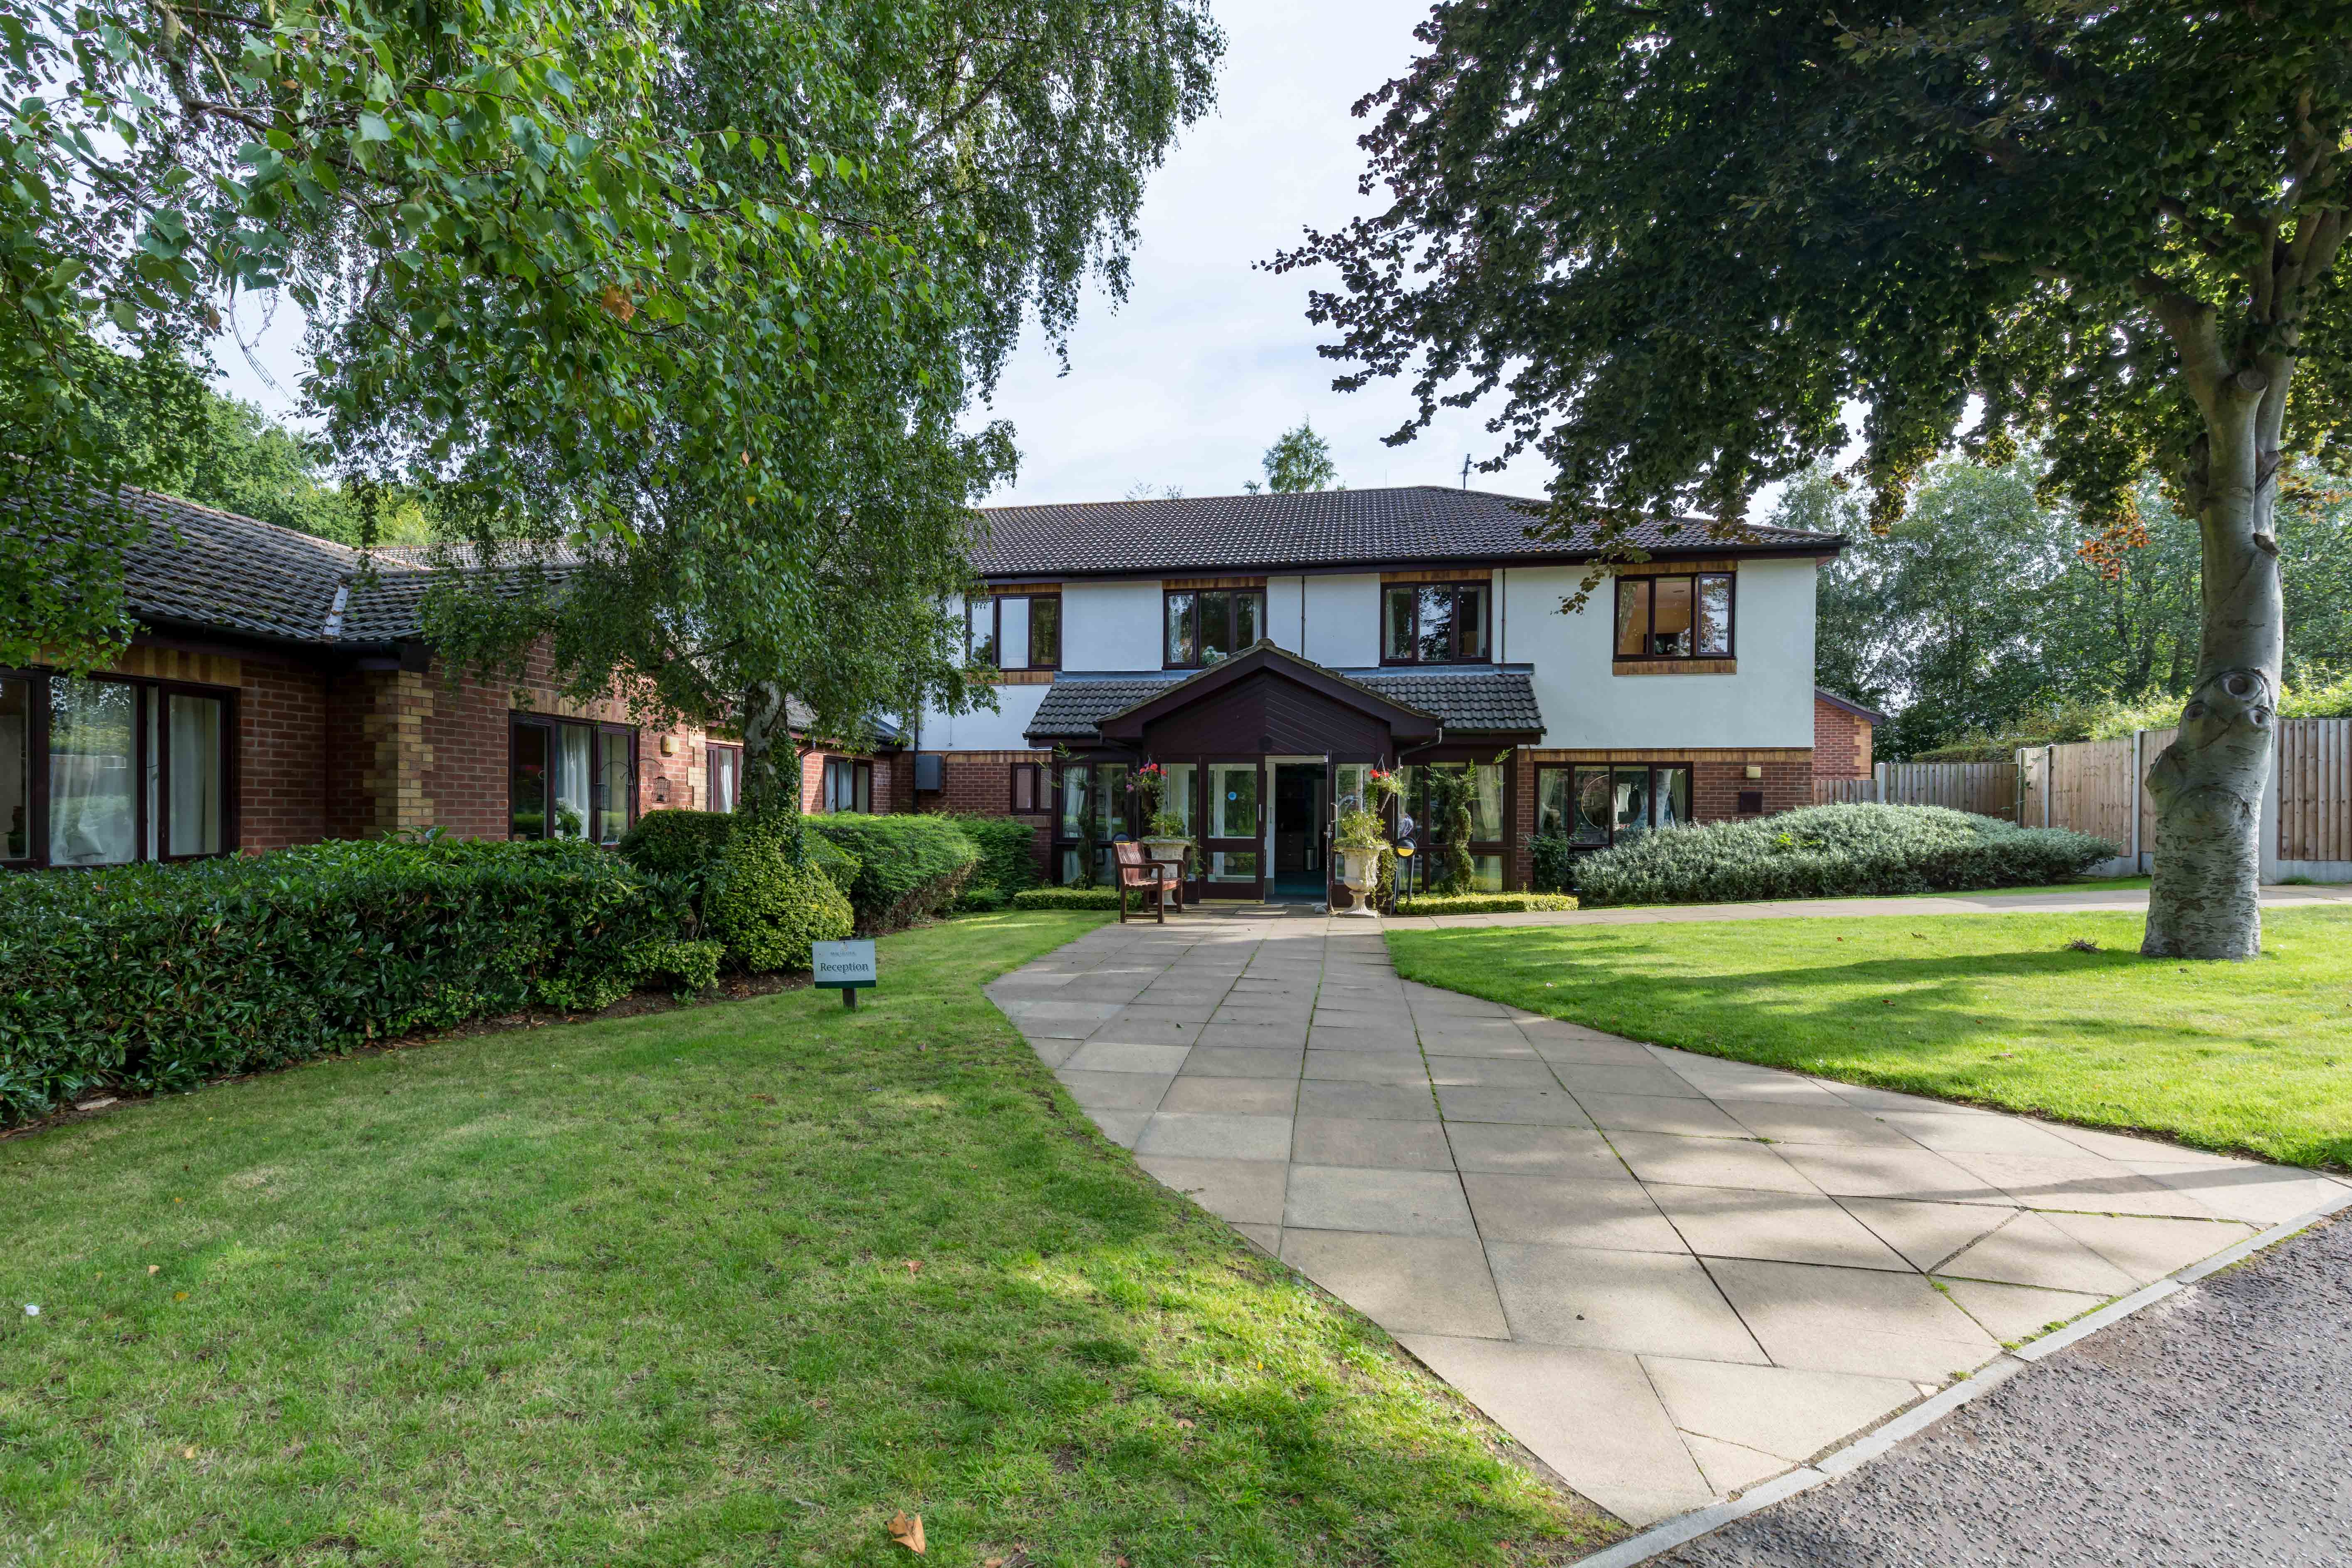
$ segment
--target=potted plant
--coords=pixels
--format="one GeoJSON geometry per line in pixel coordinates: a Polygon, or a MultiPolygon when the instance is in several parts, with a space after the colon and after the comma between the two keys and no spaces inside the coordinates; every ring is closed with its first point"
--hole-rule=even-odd
{"type": "Polygon", "coordinates": [[[1189,873],[1187,857],[1193,847],[1181,816],[1161,809],[1167,783],[1166,773],[1157,763],[1146,763],[1131,773],[1128,787],[1136,798],[1146,828],[1141,839],[1152,860],[1175,863],[1177,880],[1185,879],[1189,873]]]}
{"type": "Polygon", "coordinates": [[[1371,893],[1377,883],[1382,858],[1391,852],[1384,822],[1375,810],[1358,809],[1343,814],[1335,827],[1334,847],[1339,860],[1339,882],[1349,893],[1349,908],[1334,910],[1334,914],[1371,915],[1377,912],[1372,906],[1371,893]]]}

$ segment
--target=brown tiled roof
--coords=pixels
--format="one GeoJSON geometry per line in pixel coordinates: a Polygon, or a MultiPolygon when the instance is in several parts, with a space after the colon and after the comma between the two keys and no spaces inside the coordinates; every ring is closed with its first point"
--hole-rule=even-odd
{"type": "MultiPolygon", "coordinates": [[[[973,557],[983,576],[1256,570],[1443,561],[1573,559],[1592,553],[1598,538],[1589,527],[1569,540],[1530,539],[1528,532],[1545,501],[1444,487],[1412,487],[983,509],[983,542],[973,557]]],[[[1708,520],[1693,518],[1675,522],[1640,524],[1626,538],[1646,552],[1728,554],[1757,552],[1832,551],[1843,545],[1842,536],[1746,525],[1735,536],[1717,537],[1708,520]]]]}

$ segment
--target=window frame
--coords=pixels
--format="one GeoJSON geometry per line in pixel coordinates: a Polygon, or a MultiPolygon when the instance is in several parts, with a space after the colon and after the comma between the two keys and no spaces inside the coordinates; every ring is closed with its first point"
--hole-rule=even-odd
{"type": "Polygon", "coordinates": [[[712,784],[719,772],[719,760],[723,757],[731,759],[730,769],[732,780],[730,803],[722,814],[730,814],[740,809],[742,781],[742,748],[741,744],[705,740],[705,765],[703,793],[704,809],[716,812],[720,809],[712,804],[714,795],[712,784]]]}
{"type": "Polygon", "coordinates": [[[507,832],[509,840],[551,841],[557,837],[548,830],[554,814],[554,764],[556,738],[566,726],[590,731],[588,829],[578,841],[611,848],[639,821],[638,791],[640,777],[639,731],[634,726],[607,721],[589,720],[517,710],[509,711],[507,832]],[[514,829],[514,784],[518,736],[525,727],[548,732],[548,773],[542,781],[541,831],[535,836],[518,836],[514,829]],[[595,791],[606,766],[606,746],[619,740],[625,743],[623,820],[620,833],[608,839],[599,836],[595,791]]]}
{"type": "MultiPolygon", "coordinates": [[[[1033,632],[1024,653],[1031,658],[1028,663],[1014,665],[989,662],[998,671],[1011,673],[1060,670],[1064,627],[1061,616],[1062,591],[1058,586],[1049,591],[992,593],[989,596],[990,645],[998,656],[1003,652],[1003,604],[1008,599],[1030,600],[1031,625],[1034,628],[1034,603],[1039,600],[1055,601],[1055,645],[1053,661],[1039,663],[1034,659],[1035,639],[1033,632]]],[[[978,602],[966,601],[964,654],[967,664],[972,660],[972,612],[978,602]]]]}
{"type": "Polygon", "coordinates": [[[1010,763],[1008,782],[1007,814],[1013,816],[1055,815],[1055,805],[1050,791],[1051,771],[1043,763],[1033,761],[1010,763]],[[1025,807],[1020,804],[1020,784],[1024,774],[1031,779],[1031,805],[1025,807]]]}
{"type": "Polygon", "coordinates": [[[1612,614],[1610,630],[1612,661],[1619,664],[1685,663],[1734,659],[1738,657],[1738,571],[1695,570],[1685,572],[1616,575],[1612,599],[1612,614]],[[1690,634],[1693,652],[1685,653],[1662,653],[1654,651],[1656,639],[1657,584],[1676,580],[1690,584],[1692,622],[1690,634]],[[1697,636],[1703,582],[1717,578],[1727,582],[1725,648],[1721,651],[1699,651],[1697,636]],[[1644,652],[1624,653],[1618,645],[1622,625],[1624,595],[1633,584],[1648,584],[1647,617],[1643,637],[1644,652]]]}
{"type": "Polygon", "coordinates": [[[873,815],[873,764],[871,760],[841,755],[828,754],[824,757],[820,773],[819,805],[823,815],[873,815]],[[836,780],[845,776],[848,779],[848,806],[838,806],[835,804],[839,789],[836,780]],[[855,803],[861,797],[866,802],[862,808],[855,803]]]}
{"type": "Polygon", "coordinates": [[[1491,575],[1485,577],[1432,582],[1383,583],[1381,588],[1377,633],[1382,666],[1477,664],[1491,662],[1495,594],[1491,575]],[[1421,658],[1420,608],[1422,594],[1433,590],[1444,592],[1453,601],[1452,647],[1448,656],[1438,660],[1421,658]],[[1414,629],[1408,654],[1392,657],[1389,649],[1390,595],[1401,592],[1412,595],[1414,629]],[[1465,589],[1479,593],[1482,609],[1477,620],[1479,652],[1463,652],[1463,633],[1467,623],[1460,612],[1459,598],[1465,589]]]}
{"type": "Polygon", "coordinates": [[[239,688],[107,672],[91,674],[87,679],[131,688],[133,693],[130,767],[133,776],[133,855],[130,860],[87,867],[56,867],[51,858],[52,707],[48,683],[66,672],[40,667],[0,667],[0,680],[23,680],[27,695],[26,734],[26,855],[8,857],[5,824],[0,824],[0,871],[53,869],[103,869],[120,864],[171,864],[230,857],[241,851],[239,688]],[[173,694],[220,702],[220,847],[216,850],[174,853],[170,845],[171,747],[168,742],[169,700],[173,694]]]}
{"type": "Polygon", "coordinates": [[[1474,860],[1496,859],[1501,888],[1508,889],[1513,877],[1514,812],[1513,767],[1507,763],[1494,763],[1476,756],[1459,756],[1401,764],[1404,778],[1397,809],[1416,818],[1416,839],[1428,861],[1413,870],[1416,889],[1424,889],[1438,851],[1446,842],[1427,813],[1426,771],[1433,768],[1464,768],[1471,770],[1474,781],[1478,768],[1495,768],[1498,788],[1496,835],[1486,837],[1472,837],[1465,847],[1474,860]]]}
{"type": "Polygon", "coordinates": [[[1262,584],[1233,587],[1163,587],[1160,627],[1164,669],[1203,669],[1239,655],[1265,637],[1267,588],[1262,584]],[[1226,639],[1231,651],[1215,660],[1207,659],[1203,635],[1202,596],[1210,594],[1227,595],[1226,639]],[[1187,618],[1195,658],[1188,661],[1178,660],[1170,641],[1170,600],[1181,595],[1192,600],[1187,618]],[[1246,644],[1240,643],[1236,635],[1238,601],[1245,595],[1255,599],[1258,636],[1246,644]]]}
{"type": "Polygon", "coordinates": [[[1575,819],[1580,775],[1591,773],[1614,774],[1640,767],[1649,773],[1649,830],[1655,830],[1660,775],[1679,773],[1686,776],[1682,795],[1691,807],[1684,821],[1696,822],[1695,763],[1538,763],[1535,770],[1534,837],[1545,835],[1543,819],[1546,774],[1567,775],[1566,820],[1560,833],[1569,839],[1573,852],[1592,853],[1613,846],[1616,828],[1613,809],[1598,842],[1581,842],[1575,837],[1575,819]]]}

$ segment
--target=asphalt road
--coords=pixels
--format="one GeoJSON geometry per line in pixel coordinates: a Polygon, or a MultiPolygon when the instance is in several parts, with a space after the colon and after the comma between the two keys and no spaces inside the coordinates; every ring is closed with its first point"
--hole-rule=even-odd
{"type": "Polygon", "coordinates": [[[1653,1561],[1683,1568],[1963,1568],[2032,1564],[2036,1568],[2344,1568],[2352,1563],[2352,1219],[2325,1225],[2192,1287],[2030,1368],[1879,1460],[1653,1561]]]}

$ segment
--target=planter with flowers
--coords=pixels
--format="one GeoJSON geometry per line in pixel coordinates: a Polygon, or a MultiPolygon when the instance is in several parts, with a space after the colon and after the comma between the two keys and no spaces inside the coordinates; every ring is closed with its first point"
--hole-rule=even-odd
{"type": "Polygon", "coordinates": [[[1383,813],[1401,793],[1402,784],[1396,773],[1373,768],[1366,776],[1364,807],[1343,813],[1335,827],[1334,847],[1339,860],[1339,882],[1350,897],[1348,907],[1333,910],[1336,914],[1371,916],[1377,913],[1373,900],[1383,860],[1392,853],[1383,813]]]}
{"type": "Polygon", "coordinates": [[[1146,763],[1129,773],[1128,787],[1135,798],[1146,827],[1140,839],[1151,859],[1174,864],[1178,881],[1188,879],[1190,873],[1189,857],[1195,847],[1186,832],[1182,816],[1161,809],[1167,784],[1166,773],[1157,763],[1146,763]]]}

